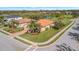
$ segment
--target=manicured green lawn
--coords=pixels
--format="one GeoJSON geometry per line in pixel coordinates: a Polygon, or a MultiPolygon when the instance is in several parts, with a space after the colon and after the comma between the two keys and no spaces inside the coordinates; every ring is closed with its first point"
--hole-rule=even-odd
{"type": "Polygon", "coordinates": [[[53,29],[49,29],[45,31],[35,35],[29,34],[25,34],[20,36],[28,40],[36,42],[44,42],[48,40],[60,30],[53,29]]]}

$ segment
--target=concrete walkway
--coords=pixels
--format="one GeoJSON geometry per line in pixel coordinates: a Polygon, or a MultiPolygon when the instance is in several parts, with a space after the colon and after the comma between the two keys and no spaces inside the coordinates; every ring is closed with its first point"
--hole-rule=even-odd
{"type": "Polygon", "coordinates": [[[34,51],[39,48],[38,47],[37,45],[36,45],[32,45],[30,46],[23,51],[34,51]]]}

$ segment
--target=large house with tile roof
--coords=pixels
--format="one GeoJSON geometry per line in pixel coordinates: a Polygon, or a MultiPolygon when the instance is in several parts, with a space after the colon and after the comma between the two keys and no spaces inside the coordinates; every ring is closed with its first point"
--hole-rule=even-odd
{"type": "Polygon", "coordinates": [[[50,28],[52,25],[53,27],[55,22],[53,20],[47,19],[40,19],[40,21],[39,19],[37,23],[41,26],[41,32],[46,30],[46,28],[50,28]]]}

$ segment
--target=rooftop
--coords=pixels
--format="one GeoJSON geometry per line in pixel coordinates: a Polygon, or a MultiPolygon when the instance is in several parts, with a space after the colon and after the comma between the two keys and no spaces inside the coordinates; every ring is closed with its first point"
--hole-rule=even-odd
{"type": "Polygon", "coordinates": [[[50,25],[54,23],[55,22],[49,19],[40,19],[38,22],[42,27],[50,25]]]}
{"type": "Polygon", "coordinates": [[[5,15],[5,17],[10,18],[17,18],[21,16],[13,15],[5,15]]]}
{"type": "Polygon", "coordinates": [[[23,18],[25,19],[22,19],[18,20],[19,24],[27,23],[31,22],[31,19],[23,18]]]}

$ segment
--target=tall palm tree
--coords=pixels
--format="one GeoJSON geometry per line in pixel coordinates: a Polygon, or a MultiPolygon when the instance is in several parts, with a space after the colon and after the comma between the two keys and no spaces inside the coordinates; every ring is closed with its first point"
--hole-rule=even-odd
{"type": "Polygon", "coordinates": [[[0,23],[3,24],[4,22],[4,16],[0,16],[0,23]]]}
{"type": "Polygon", "coordinates": [[[8,25],[10,29],[11,27],[12,31],[16,31],[15,30],[17,27],[19,23],[17,23],[19,22],[13,19],[8,23],[8,25]]]}
{"type": "Polygon", "coordinates": [[[30,33],[40,32],[40,26],[36,23],[33,21],[28,25],[30,31],[32,32],[30,33]]]}

